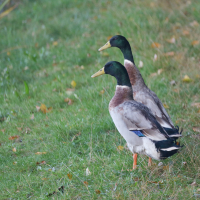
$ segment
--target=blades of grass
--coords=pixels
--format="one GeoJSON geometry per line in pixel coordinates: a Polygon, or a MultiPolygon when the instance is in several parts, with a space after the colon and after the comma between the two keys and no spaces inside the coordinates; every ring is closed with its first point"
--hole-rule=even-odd
{"type": "Polygon", "coordinates": [[[12,7],[8,9],[0,14],[0,19],[7,15],[14,9],[19,5],[17,4],[12,7]]]}
{"type": "Polygon", "coordinates": [[[28,85],[24,80],[25,92],[28,96],[29,94],[29,89],[28,85]]]}
{"type": "Polygon", "coordinates": [[[9,2],[9,0],[5,0],[1,6],[0,4],[0,12],[2,10],[5,5],[9,2]]]}

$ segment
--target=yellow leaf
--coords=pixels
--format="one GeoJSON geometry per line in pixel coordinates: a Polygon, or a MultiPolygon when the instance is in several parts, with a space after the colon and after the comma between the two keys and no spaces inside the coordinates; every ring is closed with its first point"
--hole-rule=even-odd
{"type": "Polygon", "coordinates": [[[151,47],[154,48],[160,48],[161,46],[162,45],[156,42],[155,42],[151,44],[151,47]]]}
{"type": "Polygon", "coordinates": [[[109,54],[106,52],[101,52],[101,55],[105,57],[109,57],[109,54]]]}
{"type": "Polygon", "coordinates": [[[198,40],[194,40],[191,44],[194,46],[199,44],[199,41],[198,40]]]}
{"type": "Polygon", "coordinates": [[[56,42],[55,40],[53,43],[53,46],[57,46],[58,44],[57,40],[56,42]]]}
{"type": "Polygon", "coordinates": [[[121,151],[122,151],[124,147],[122,146],[118,146],[117,148],[121,151]]]}
{"type": "Polygon", "coordinates": [[[71,82],[72,87],[75,88],[76,87],[76,83],[73,79],[71,82]]]}
{"type": "Polygon", "coordinates": [[[67,175],[70,180],[72,179],[72,174],[68,173],[67,175]]]}
{"type": "Polygon", "coordinates": [[[47,112],[47,108],[45,104],[41,104],[40,109],[45,115],[47,112]]]}
{"type": "Polygon", "coordinates": [[[168,109],[170,107],[168,105],[164,103],[164,105],[163,103],[164,108],[168,109]]]}
{"type": "Polygon", "coordinates": [[[39,155],[46,154],[46,152],[37,152],[34,154],[39,155]]]}
{"type": "Polygon", "coordinates": [[[169,43],[174,44],[175,42],[176,41],[174,35],[172,38],[165,40],[169,43]]]}
{"type": "Polygon", "coordinates": [[[183,79],[181,80],[184,82],[191,82],[193,80],[191,79],[190,79],[188,75],[185,75],[183,79]]]}
{"type": "Polygon", "coordinates": [[[105,90],[102,90],[98,93],[101,95],[103,95],[105,92],[105,90]]]}
{"type": "Polygon", "coordinates": [[[169,170],[169,165],[165,165],[167,166],[163,166],[163,170],[169,170]]]}
{"type": "Polygon", "coordinates": [[[13,148],[12,151],[15,152],[16,152],[16,148],[13,148]]]}
{"type": "Polygon", "coordinates": [[[48,178],[40,178],[43,180],[48,180],[48,178]]]}

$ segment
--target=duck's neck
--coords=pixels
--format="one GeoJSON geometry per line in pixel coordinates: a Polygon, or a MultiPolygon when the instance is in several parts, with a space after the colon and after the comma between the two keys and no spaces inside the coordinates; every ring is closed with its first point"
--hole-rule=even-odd
{"type": "Polygon", "coordinates": [[[111,109],[118,106],[124,102],[129,100],[133,100],[133,95],[132,88],[127,86],[125,86],[117,85],[116,88],[115,94],[110,102],[109,107],[109,109],[111,109]]]}
{"type": "Polygon", "coordinates": [[[121,48],[121,50],[124,56],[124,60],[125,59],[130,61],[135,65],[132,53],[131,48],[129,43],[127,43],[125,47],[121,48]]]}

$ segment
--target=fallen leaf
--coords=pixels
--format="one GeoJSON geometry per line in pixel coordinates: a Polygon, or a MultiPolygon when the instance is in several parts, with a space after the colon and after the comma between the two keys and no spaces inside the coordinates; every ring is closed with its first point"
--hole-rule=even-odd
{"type": "Polygon", "coordinates": [[[48,152],[37,152],[34,154],[39,155],[46,154],[48,152]]]}
{"type": "Polygon", "coordinates": [[[194,182],[189,185],[193,186],[197,186],[197,184],[194,180],[194,182]]]}
{"type": "Polygon", "coordinates": [[[32,121],[34,118],[34,114],[32,114],[30,118],[32,121]]]}
{"type": "Polygon", "coordinates": [[[172,38],[165,40],[169,43],[174,44],[176,41],[174,36],[172,38]]]}
{"type": "Polygon", "coordinates": [[[1,130],[4,134],[5,130],[5,129],[1,129],[1,130]]]}
{"type": "Polygon", "coordinates": [[[71,88],[67,88],[66,90],[66,94],[70,95],[73,94],[74,90],[75,91],[74,87],[73,89],[71,88]]]}
{"type": "Polygon", "coordinates": [[[187,82],[187,83],[192,81],[192,79],[190,79],[188,75],[185,75],[183,79],[182,80],[183,82],[187,82]]]}
{"type": "Polygon", "coordinates": [[[117,148],[121,151],[122,151],[124,147],[122,146],[118,146],[117,148]]]}
{"type": "Polygon", "coordinates": [[[141,61],[139,61],[139,63],[138,67],[141,68],[143,67],[143,62],[141,61]]]}
{"type": "Polygon", "coordinates": [[[15,162],[14,160],[13,165],[17,164],[16,160],[15,162]]]}
{"type": "Polygon", "coordinates": [[[163,69],[158,69],[157,74],[160,75],[163,71],[163,69]]]}
{"type": "Polygon", "coordinates": [[[101,55],[105,57],[109,57],[109,54],[106,52],[101,52],[101,55]]]}
{"type": "Polygon", "coordinates": [[[57,40],[56,42],[55,40],[53,43],[53,46],[57,46],[58,44],[57,40]]]}
{"type": "Polygon", "coordinates": [[[163,170],[169,170],[169,165],[165,165],[167,166],[163,166],[163,170]]]}
{"type": "Polygon", "coordinates": [[[156,42],[155,42],[151,44],[151,47],[154,48],[160,48],[161,46],[162,45],[156,42]]]}
{"type": "Polygon", "coordinates": [[[172,52],[168,52],[164,53],[164,56],[169,57],[170,56],[174,56],[175,54],[173,51],[172,52]]]}
{"type": "Polygon", "coordinates": [[[8,56],[12,55],[11,54],[8,50],[7,55],[8,56]]]}
{"type": "Polygon", "coordinates": [[[196,21],[194,21],[190,23],[190,26],[195,27],[199,26],[199,23],[196,21]]]}
{"type": "Polygon", "coordinates": [[[40,178],[43,180],[48,180],[48,178],[40,178]]]}
{"type": "Polygon", "coordinates": [[[89,170],[88,166],[86,169],[86,176],[89,176],[91,173],[89,170]]]}
{"type": "Polygon", "coordinates": [[[17,151],[16,148],[13,148],[12,151],[15,152],[17,151]]]}
{"type": "Polygon", "coordinates": [[[40,161],[42,162],[38,162],[35,164],[39,165],[46,164],[46,162],[44,161],[40,161]]]}
{"type": "Polygon", "coordinates": [[[164,105],[163,103],[164,108],[168,109],[170,107],[168,105],[164,103],[164,105]]]}
{"type": "Polygon", "coordinates": [[[47,110],[48,113],[52,111],[53,107],[49,107],[47,110]]]}
{"type": "Polygon", "coordinates": [[[193,127],[193,129],[192,127],[193,131],[198,132],[200,133],[200,127],[193,127]]]}
{"type": "Polygon", "coordinates": [[[72,179],[72,174],[68,173],[67,175],[70,180],[72,179]]]}
{"type": "Polygon", "coordinates": [[[100,194],[101,193],[100,190],[95,190],[96,194],[100,194]]]}
{"type": "Polygon", "coordinates": [[[188,163],[186,162],[182,162],[183,165],[186,165],[188,163]]]}
{"type": "Polygon", "coordinates": [[[37,113],[38,112],[40,111],[40,106],[36,106],[37,113]]]}
{"type": "Polygon", "coordinates": [[[159,162],[158,165],[158,166],[162,166],[163,164],[163,162],[159,162]]]}
{"type": "Polygon", "coordinates": [[[47,112],[47,108],[45,104],[41,104],[40,109],[45,115],[47,112]]]}
{"type": "Polygon", "coordinates": [[[29,69],[28,66],[25,66],[24,69],[25,71],[29,69]]]}
{"type": "Polygon", "coordinates": [[[73,100],[69,98],[65,98],[64,101],[65,102],[69,104],[67,105],[72,105],[73,104],[73,100]]]}
{"type": "Polygon", "coordinates": [[[200,108],[200,102],[195,102],[197,103],[192,103],[191,106],[198,108],[200,108]]]}
{"type": "Polygon", "coordinates": [[[194,40],[194,42],[193,40],[191,44],[194,46],[199,44],[199,41],[198,40],[194,40]]]}
{"type": "Polygon", "coordinates": [[[22,131],[22,127],[17,127],[18,132],[19,131],[22,131]]]}
{"type": "Polygon", "coordinates": [[[102,90],[98,93],[101,95],[103,95],[105,92],[105,90],[102,90]]]}
{"type": "Polygon", "coordinates": [[[157,54],[154,54],[153,62],[154,61],[155,62],[156,61],[158,57],[157,54]]]}
{"type": "Polygon", "coordinates": [[[72,87],[75,88],[76,87],[76,83],[73,79],[71,82],[72,87]]]}
{"type": "Polygon", "coordinates": [[[157,73],[152,73],[151,72],[150,77],[154,77],[157,76],[157,73]]]}
{"type": "Polygon", "coordinates": [[[182,34],[183,32],[183,35],[187,36],[191,34],[190,33],[188,30],[183,30],[182,34]]]}
{"type": "Polygon", "coordinates": [[[9,137],[9,140],[13,140],[19,138],[19,137],[20,136],[17,135],[9,137]]]}
{"type": "Polygon", "coordinates": [[[88,186],[88,182],[86,181],[82,182],[87,186],[88,186]]]}

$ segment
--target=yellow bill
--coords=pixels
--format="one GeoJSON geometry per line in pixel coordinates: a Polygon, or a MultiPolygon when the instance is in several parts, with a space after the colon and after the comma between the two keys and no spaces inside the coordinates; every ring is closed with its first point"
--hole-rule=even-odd
{"type": "Polygon", "coordinates": [[[97,72],[91,76],[92,78],[105,74],[104,69],[104,67],[97,72]]]}
{"type": "Polygon", "coordinates": [[[101,47],[98,51],[101,51],[106,49],[110,47],[111,47],[110,41],[108,41],[105,45],[101,47]]]}

